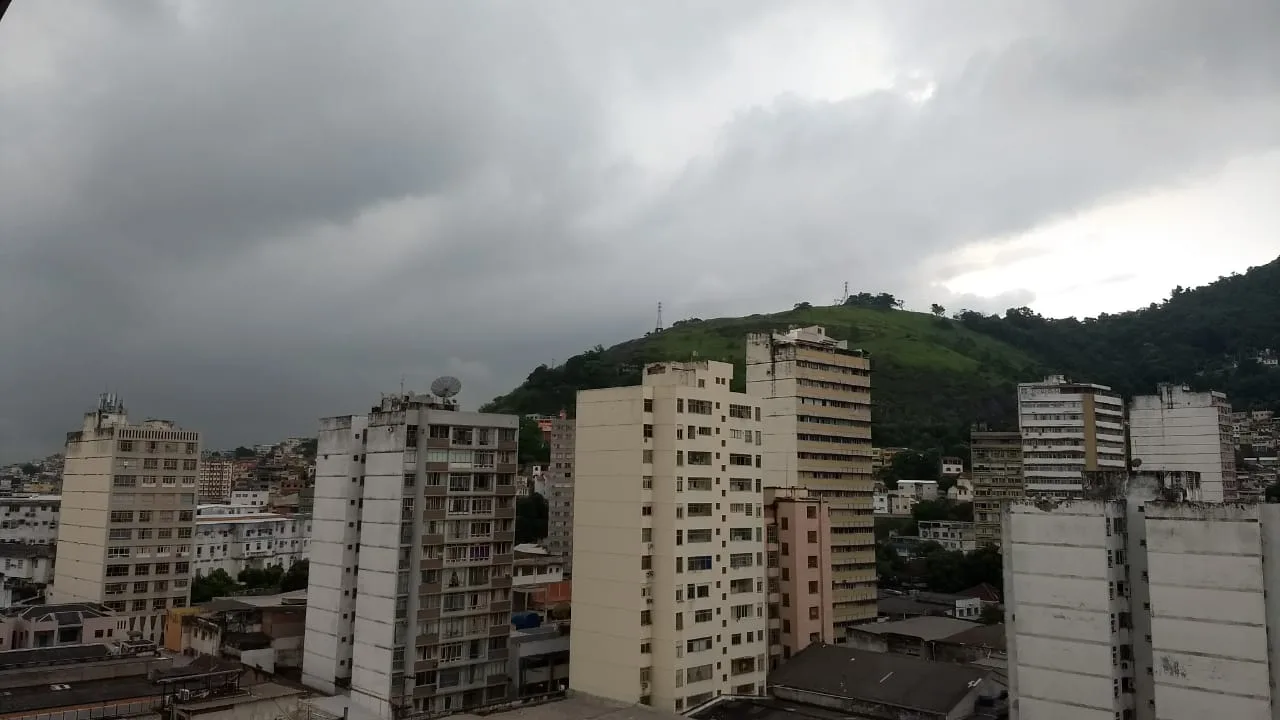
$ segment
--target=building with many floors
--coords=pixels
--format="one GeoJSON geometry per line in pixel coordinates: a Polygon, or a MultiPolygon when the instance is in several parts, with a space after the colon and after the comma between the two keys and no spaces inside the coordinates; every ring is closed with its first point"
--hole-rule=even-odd
{"type": "Polygon", "coordinates": [[[236,469],[235,462],[228,458],[204,458],[201,464],[198,486],[199,502],[204,503],[220,503],[229,501],[234,482],[236,469]]]}
{"type": "Polygon", "coordinates": [[[460,411],[452,400],[419,395],[386,395],[368,414],[331,417],[320,421],[303,668],[303,682],[326,692],[349,687],[351,702],[365,713],[384,719],[406,713],[438,713],[476,707],[506,699],[510,622],[517,458],[518,416],[460,411]]]}
{"type": "Polygon", "coordinates": [[[1089,471],[1123,470],[1127,468],[1123,400],[1107,386],[1069,381],[1063,375],[1048,376],[1044,381],[1018,384],[1019,427],[1022,438],[1023,482],[1027,496],[1078,497],[1082,490],[1082,473],[1089,471]]]}
{"type": "Polygon", "coordinates": [[[949,551],[957,551],[970,552],[977,549],[975,526],[974,522],[943,520],[945,521],[922,521],[917,524],[920,541],[929,541],[938,543],[945,549],[949,551]]]}
{"type": "Polygon", "coordinates": [[[763,453],[766,484],[773,487],[803,487],[831,502],[833,583],[837,640],[844,635],[842,628],[877,617],[871,429],[870,356],[828,336],[822,327],[814,326],[781,333],[751,334],[746,341],[746,392],[762,406],[763,453]]]}
{"type": "Polygon", "coordinates": [[[767,551],[766,560],[767,571],[769,647],[769,671],[773,670],[812,643],[831,643],[835,641],[834,593],[832,579],[830,502],[824,498],[812,496],[805,488],[766,488],[764,492],[767,551]]]}
{"type": "Polygon", "coordinates": [[[1231,406],[1225,394],[1218,392],[1194,392],[1187,386],[1161,384],[1154,395],[1138,396],[1131,399],[1129,405],[1129,428],[1130,456],[1142,470],[1191,471],[1200,473],[1202,497],[1211,502],[1234,501],[1237,495],[1235,459],[1235,449],[1232,437],[1231,406]]]}
{"type": "Polygon", "coordinates": [[[734,366],[720,361],[654,363],[644,367],[641,386],[580,391],[577,402],[574,515],[573,612],[570,687],[579,692],[681,712],[722,694],[753,694],[764,691],[768,646],[762,446],[759,400],[730,389],[734,366]]]}
{"type": "Polygon", "coordinates": [[[970,444],[973,492],[974,540],[978,546],[1001,545],[1001,505],[1013,499],[1024,497],[1025,492],[1023,479],[1022,436],[1017,432],[1004,432],[975,428],[971,433],[970,444]]]}
{"type": "Polygon", "coordinates": [[[60,517],[61,495],[16,495],[0,498],[0,543],[19,543],[45,545],[56,544],[60,517]]]}
{"type": "Polygon", "coordinates": [[[549,441],[551,456],[547,472],[548,532],[546,544],[550,552],[564,556],[567,560],[566,571],[571,574],[573,535],[574,466],[576,421],[562,413],[561,417],[550,420],[549,441]]]}
{"type": "Polygon", "coordinates": [[[294,563],[308,559],[312,525],[311,517],[303,515],[285,515],[263,511],[260,506],[223,505],[202,505],[197,508],[195,541],[194,572],[198,575],[206,575],[220,568],[235,578],[245,569],[262,569],[276,564],[287,569],[294,563]]]}
{"type": "Polygon", "coordinates": [[[19,604],[26,603],[40,598],[52,582],[54,574],[54,544],[0,543],[0,610],[19,604]]]}
{"type": "Polygon", "coordinates": [[[96,410],[86,414],[82,428],[67,436],[55,579],[50,601],[100,603],[126,620],[128,630],[156,643],[161,637],[165,612],[188,604],[200,453],[200,433],[179,428],[169,421],[149,420],[137,425],[129,423],[123,404],[113,395],[103,395],[96,410]]]}
{"type": "Polygon", "coordinates": [[[1059,501],[1029,500],[1012,503],[1005,513],[1005,596],[1008,624],[1009,688],[1015,704],[1013,718],[1067,717],[1091,720],[1217,717],[1247,719],[1273,718],[1277,699],[1273,679],[1280,670],[1269,630],[1280,613],[1280,575],[1273,549],[1280,544],[1280,505],[1196,502],[1198,481],[1195,472],[1090,473],[1083,498],[1059,501]]]}

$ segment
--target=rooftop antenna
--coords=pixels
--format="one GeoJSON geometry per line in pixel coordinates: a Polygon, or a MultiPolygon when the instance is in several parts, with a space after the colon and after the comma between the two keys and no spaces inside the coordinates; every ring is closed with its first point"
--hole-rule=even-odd
{"type": "Polygon", "coordinates": [[[659,333],[663,331],[662,312],[662,303],[658,301],[657,310],[657,317],[656,328],[655,332],[659,333]]]}
{"type": "Polygon", "coordinates": [[[843,292],[841,297],[836,300],[836,304],[842,306],[848,300],[849,296],[849,284],[847,280],[843,284],[843,292]]]}

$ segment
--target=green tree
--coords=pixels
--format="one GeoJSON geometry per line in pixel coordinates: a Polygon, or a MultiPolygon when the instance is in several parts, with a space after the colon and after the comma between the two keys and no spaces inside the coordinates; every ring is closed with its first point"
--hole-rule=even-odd
{"type": "Polygon", "coordinates": [[[40,467],[32,463],[28,462],[23,464],[19,467],[24,475],[37,475],[40,471],[40,467]]]}
{"type": "Polygon", "coordinates": [[[547,464],[550,459],[550,448],[536,420],[528,417],[521,417],[519,429],[519,452],[518,460],[520,464],[547,464]]]}
{"type": "Polygon", "coordinates": [[[246,459],[256,457],[256,452],[248,447],[241,446],[234,449],[234,457],[237,459],[246,459]]]}
{"type": "Polygon", "coordinates": [[[535,543],[541,541],[547,536],[548,515],[548,505],[546,500],[541,494],[534,492],[528,496],[519,498],[516,505],[516,516],[515,539],[516,543],[535,543]]]}
{"type": "Polygon", "coordinates": [[[931,310],[932,314],[938,317],[944,317],[946,310],[942,305],[935,303],[931,304],[931,310]]]}
{"type": "Polygon", "coordinates": [[[250,590],[278,589],[285,574],[284,568],[280,565],[270,565],[263,568],[247,568],[240,573],[238,579],[240,583],[250,590]]]}
{"type": "Polygon", "coordinates": [[[310,438],[303,441],[298,448],[298,454],[305,458],[313,458],[317,455],[318,439],[316,438],[310,438]]]}
{"type": "Polygon", "coordinates": [[[196,575],[192,582],[191,589],[191,604],[199,604],[207,602],[217,597],[230,595],[240,590],[241,586],[224,570],[219,568],[206,575],[196,575]]]}
{"type": "Polygon", "coordinates": [[[280,584],[280,588],[281,592],[289,592],[308,588],[309,578],[309,560],[302,560],[293,563],[288,570],[285,572],[280,584]]]}

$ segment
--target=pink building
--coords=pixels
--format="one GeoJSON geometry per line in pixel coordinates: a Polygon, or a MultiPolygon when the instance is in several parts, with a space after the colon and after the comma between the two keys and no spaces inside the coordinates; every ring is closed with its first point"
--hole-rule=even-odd
{"type": "Polygon", "coordinates": [[[828,502],[809,495],[807,489],[798,488],[765,488],[765,518],[770,559],[769,566],[770,670],[814,642],[832,643],[837,641],[834,634],[831,532],[828,502]]]}
{"type": "Polygon", "coordinates": [[[103,606],[95,603],[68,603],[17,607],[0,612],[0,651],[72,645],[109,643],[114,640],[128,640],[125,621],[119,619],[103,606]]]}

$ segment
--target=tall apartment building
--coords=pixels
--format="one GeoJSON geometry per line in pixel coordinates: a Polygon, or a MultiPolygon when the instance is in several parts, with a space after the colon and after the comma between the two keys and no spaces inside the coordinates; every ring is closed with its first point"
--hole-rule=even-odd
{"type": "Polygon", "coordinates": [[[1140,468],[1144,470],[1182,470],[1200,472],[1204,500],[1214,502],[1233,501],[1237,494],[1231,406],[1225,394],[1218,392],[1193,392],[1189,387],[1163,384],[1158,387],[1157,394],[1131,398],[1129,408],[1130,458],[1141,461],[1140,468]]]}
{"type": "Polygon", "coordinates": [[[102,395],[97,409],[86,414],[81,430],[67,434],[55,576],[50,598],[55,603],[98,602],[127,620],[127,631],[140,633],[145,640],[160,641],[167,609],[188,606],[201,438],[198,432],[179,429],[169,421],[148,420],[139,425],[130,424],[123,404],[113,395],[102,395]]]}
{"type": "Polygon", "coordinates": [[[1007,615],[1009,691],[1014,700],[1011,718],[1070,718],[1082,720],[1228,718],[1270,719],[1276,717],[1275,677],[1280,674],[1276,648],[1269,642],[1271,621],[1280,616],[1280,505],[1241,505],[1183,501],[1200,494],[1195,472],[1162,473],[1096,473],[1098,482],[1086,486],[1085,498],[1071,501],[1027,500],[1014,502],[1005,515],[1005,598],[1007,615]]]}
{"type": "Polygon", "coordinates": [[[829,501],[813,496],[804,488],[765,488],[764,492],[766,528],[769,636],[769,671],[773,670],[812,643],[834,643],[835,636],[831,551],[831,525],[829,501]]]}
{"type": "Polygon", "coordinates": [[[1001,508],[1003,503],[1024,496],[1022,448],[1022,435],[1017,432],[999,432],[974,429],[971,433],[971,457],[975,530],[975,541],[978,547],[989,545],[1001,546],[1001,508]]]}
{"type": "Polygon", "coordinates": [[[234,461],[222,458],[203,458],[201,465],[198,488],[199,502],[204,503],[224,503],[230,499],[236,470],[234,461]]]}
{"type": "Polygon", "coordinates": [[[367,414],[323,418],[319,433],[303,667],[303,683],[327,692],[349,686],[351,703],[384,719],[415,712],[438,713],[482,706],[506,698],[516,488],[518,417],[462,411],[450,400],[420,395],[387,395],[367,414]]]}
{"type": "Polygon", "coordinates": [[[768,650],[760,411],[757,400],[730,390],[733,366],[724,362],[702,362],[648,364],[640,386],[581,391],[577,401],[574,529],[573,614],[570,688],[624,702],[645,704],[671,711],[687,710],[721,694],[755,694],[764,691],[768,650]]]}
{"type": "Polygon", "coordinates": [[[843,642],[845,627],[874,619],[877,615],[874,529],[870,394],[870,361],[868,355],[826,335],[823,328],[815,326],[783,332],[749,335],[746,350],[746,393],[761,402],[764,410],[765,458],[765,481],[770,487],[802,487],[830,502],[836,642],[843,642]]]}
{"type": "Polygon", "coordinates": [[[546,544],[549,551],[563,556],[566,572],[571,572],[573,538],[574,462],[576,421],[562,413],[560,417],[551,420],[549,433],[550,457],[547,474],[548,536],[546,544]]]}
{"type": "Polygon", "coordinates": [[[1082,492],[1082,473],[1088,471],[1127,470],[1123,400],[1107,386],[1069,381],[1060,374],[1035,383],[1018,384],[1019,425],[1023,442],[1023,481],[1028,496],[1075,497],[1082,492]]]}

